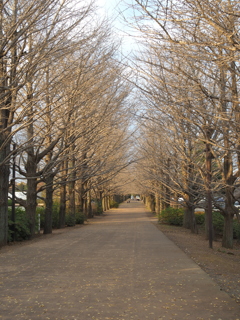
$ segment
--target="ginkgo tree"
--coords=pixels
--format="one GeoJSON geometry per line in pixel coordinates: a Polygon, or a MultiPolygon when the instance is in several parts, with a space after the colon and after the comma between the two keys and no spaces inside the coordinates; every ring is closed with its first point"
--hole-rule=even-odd
{"type": "MultiPolygon", "coordinates": [[[[8,201],[9,169],[11,154],[11,144],[12,138],[22,130],[28,127],[28,134],[31,135],[31,123],[33,119],[33,99],[37,99],[32,90],[36,84],[35,77],[48,62],[50,62],[49,57],[53,52],[59,51],[59,39],[65,35],[71,32],[79,20],[76,16],[75,10],[70,10],[70,0],[64,0],[60,2],[56,0],[42,1],[29,1],[15,0],[13,1],[0,1],[0,30],[1,38],[0,51],[1,67],[0,134],[0,244],[6,244],[7,239],[8,201]],[[72,22],[68,24],[70,16],[72,22]],[[69,10],[67,15],[64,10],[69,10]]],[[[15,154],[24,147],[16,145],[14,152],[15,154]]],[[[85,6],[85,12],[89,12],[89,6],[85,6]]],[[[62,48],[64,51],[64,44],[62,48]]]]}
{"type": "Polygon", "coordinates": [[[15,156],[19,179],[27,182],[26,200],[17,199],[20,204],[24,206],[29,220],[31,237],[35,235],[35,215],[38,195],[42,192],[41,197],[46,206],[44,233],[50,233],[52,226],[52,202],[54,192],[61,187],[63,209],[61,215],[60,224],[64,225],[64,206],[67,200],[74,216],[76,181],[84,181],[85,190],[83,196],[94,186],[98,185],[94,179],[106,175],[102,181],[108,182],[127,162],[124,152],[124,144],[127,140],[124,131],[128,123],[126,100],[131,90],[129,86],[124,84],[123,77],[124,70],[117,54],[119,42],[111,36],[111,29],[107,20],[96,19],[97,11],[93,2],[75,1],[70,0],[37,2],[16,0],[11,3],[1,1],[1,51],[2,81],[0,138],[0,189],[0,223],[1,245],[6,244],[7,238],[7,206],[8,190],[10,173],[9,168],[11,157],[15,156]],[[11,153],[10,146],[12,139],[17,147],[11,153]],[[122,120],[124,126],[119,128],[122,120]]]}
{"type": "Polygon", "coordinates": [[[175,120],[179,131],[183,120],[186,124],[184,129],[188,143],[192,132],[194,137],[198,131],[195,154],[201,151],[204,156],[205,166],[194,162],[194,166],[202,177],[202,185],[205,189],[205,195],[207,203],[207,213],[211,216],[212,201],[224,215],[224,225],[223,246],[232,248],[233,228],[233,215],[238,212],[234,206],[235,199],[234,192],[239,172],[239,120],[239,101],[238,97],[239,83],[239,73],[238,69],[239,59],[239,35],[238,31],[239,19],[239,1],[207,1],[190,0],[186,1],[142,1],[136,0],[131,3],[134,14],[132,26],[137,30],[140,41],[144,40],[146,55],[138,55],[137,60],[141,62],[139,70],[142,77],[142,87],[138,83],[138,87],[147,96],[151,106],[157,111],[162,110],[175,120]],[[224,198],[224,207],[219,205],[218,201],[220,197],[224,198]],[[200,147],[204,144],[205,148],[200,147]],[[158,83],[157,87],[154,83],[158,83]]]}

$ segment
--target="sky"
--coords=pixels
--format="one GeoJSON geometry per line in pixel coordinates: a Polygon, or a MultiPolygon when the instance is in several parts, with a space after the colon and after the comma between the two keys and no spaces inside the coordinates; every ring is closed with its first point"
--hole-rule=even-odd
{"type": "MultiPolygon", "coordinates": [[[[128,34],[133,31],[131,31],[126,25],[120,15],[119,12],[126,9],[126,7],[123,2],[126,2],[123,0],[96,0],[96,3],[103,9],[99,10],[104,14],[105,12],[109,18],[114,18],[114,22],[113,23],[115,32],[121,37],[123,38],[123,50],[127,53],[131,52],[134,47],[134,41],[128,34]]],[[[130,12],[130,9],[127,10],[130,12]]]]}
{"type": "Polygon", "coordinates": [[[96,0],[96,2],[99,6],[103,7],[103,10],[107,11],[105,12],[111,11],[118,5],[119,1],[120,0],[96,0]]]}

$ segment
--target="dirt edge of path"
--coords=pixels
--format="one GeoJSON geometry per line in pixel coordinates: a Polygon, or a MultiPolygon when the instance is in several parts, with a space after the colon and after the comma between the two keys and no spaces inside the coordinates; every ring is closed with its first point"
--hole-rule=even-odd
{"type": "Polygon", "coordinates": [[[157,220],[152,221],[152,223],[182,250],[195,262],[219,285],[220,289],[226,292],[240,305],[240,244],[236,242],[233,249],[226,249],[221,246],[221,239],[219,239],[213,243],[213,249],[210,249],[208,243],[203,233],[194,234],[189,230],[181,227],[159,224],[157,220]]]}

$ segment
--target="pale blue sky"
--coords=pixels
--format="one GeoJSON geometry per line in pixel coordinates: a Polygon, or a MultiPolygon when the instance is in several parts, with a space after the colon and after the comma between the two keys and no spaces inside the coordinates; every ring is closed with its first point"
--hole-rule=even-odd
{"type": "MultiPolygon", "coordinates": [[[[110,19],[114,19],[113,25],[115,26],[115,32],[120,35],[119,36],[123,38],[123,49],[126,53],[126,54],[133,50],[134,46],[135,46],[135,42],[131,37],[126,34],[133,33],[133,31],[129,28],[127,27],[125,22],[123,22],[123,19],[119,13],[123,10],[126,10],[126,2],[127,1],[121,0],[96,0],[97,4],[103,8],[101,9],[103,13],[105,12],[110,19]]],[[[127,10],[131,13],[130,9],[127,10]]]]}
{"type": "Polygon", "coordinates": [[[119,0],[96,0],[97,3],[101,6],[106,8],[106,10],[114,8],[119,2],[119,0]]]}

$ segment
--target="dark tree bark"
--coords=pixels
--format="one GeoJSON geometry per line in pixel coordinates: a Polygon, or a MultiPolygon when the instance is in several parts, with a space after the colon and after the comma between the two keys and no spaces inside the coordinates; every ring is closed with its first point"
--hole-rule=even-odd
{"type": "Polygon", "coordinates": [[[51,234],[52,232],[52,222],[53,204],[53,186],[54,174],[49,174],[47,178],[45,179],[46,185],[46,197],[45,201],[46,205],[45,216],[44,230],[44,234],[51,234]]]}
{"type": "Polygon", "coordinates": [[[67,167],[68,163],[67,161],[63,161],[62,166],[62,179],[60,187],[60,199],[59,218],[59,228],[64,228],[65,226],[66,207],[67,197],[67,188],[66,184],[68,169],[67,167]]]}
{"type": "MultiPolygon", "coordinates": [[[[212,156],[211,147],[208,141],[206,144],[206,203],[205,220],[207,223],[205,224],[206,232],[207,237],[209,241],[209,248],[213,248],[213,233],[212,214],[212,193],[211,189],[212,171],[212,156]]],[[[208,139],[210,138],[208,134],[208,139]]]]}

